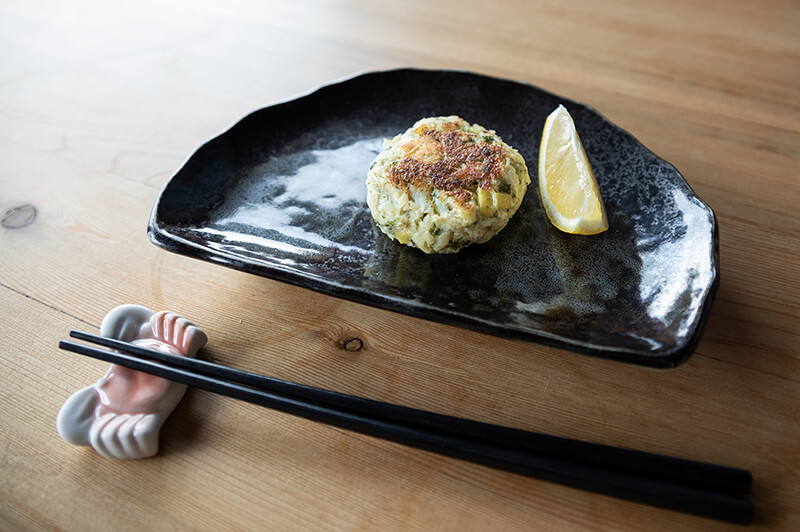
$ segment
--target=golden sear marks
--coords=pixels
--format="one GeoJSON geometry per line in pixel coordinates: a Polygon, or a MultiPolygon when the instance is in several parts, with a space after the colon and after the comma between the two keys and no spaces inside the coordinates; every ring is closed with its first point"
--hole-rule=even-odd
{"type": "Polygon", "coordinates": [[[389,168],[388,179],[394,185],[406,190],[411,183],[419,190],[426,191],[432,188],[438,189],[441,193],[452,196],[457,203],[463,205],[470,201],[473,192],[479,188],[491,190],[495,182],[502,176],[507,157],[506,149],[496,143],[498,138],[490,134],[478,135],[462,131],[459,122],[448,122],[436,128],[426,125],[418,127],[415,131],[419,137],[401,146],[405,157],[389,168]]]}

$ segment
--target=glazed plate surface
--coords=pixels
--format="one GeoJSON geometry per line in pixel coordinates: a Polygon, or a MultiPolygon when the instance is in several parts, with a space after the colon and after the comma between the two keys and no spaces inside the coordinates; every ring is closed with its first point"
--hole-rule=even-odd
{"type": "Polygon", "coordinates": [[[715,213],[694,194],[679,172],[592,109],[527,84],[458,71],[406,69],[369,73],[328,85],[296,99],[256,111],[198,149],[164,187],[155,203],[147,230],[152,241],[167,250],[370,305],[496,335],[540,343],[580,353],[657,368],[675,367],[688,359],[696,347],[718,283],[718,234],[715,213]],[[405,130],[421,117],[454,114],[493,130],[522,154],[533,179],[521,208],[503,231],[486,244],[473,245],[453,255],[429,255],[387,239],[375,226],[366,203],[366,173],[384,140],[405,130]],[[601,188],[611,229],[597,236],[566,235],[550,225],[539,199],[537,177],[539,141],[545,117],[561,103],[572,115],[601,188]]]}

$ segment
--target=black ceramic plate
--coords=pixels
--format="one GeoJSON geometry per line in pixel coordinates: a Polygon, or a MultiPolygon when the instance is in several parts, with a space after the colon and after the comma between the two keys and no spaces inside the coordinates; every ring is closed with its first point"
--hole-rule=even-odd
{"type": "Polygon", "coordinates": [[[149,221],[150,240],[168,250],[371,305],[493,334],[546,344],[586,354],[659,368],[673,367],[685,361],[695,349],[718,282],[717,229],[714,212],[695,195],[677,170],[589,107],[546,92],[531,85],[463,72],[408,69],[365,74],[321,88],[294,100],[258,110],[198,149],[162,190],[149,221]],[[494,130],[525,157],[533,179],[521,209],[500,234],[485,244],[471,246],[454,255],[429,255],[389,240],[376,229],[365,202],[367,169],[385,139],[405,130],[421,117],[454,114],[494,130]],[[606,203],[611,229],[597,236],[566,235],[552,227],[543,211],[537,189],[538,145],[545,117],[561,103],[573,116],[606,203]]]}

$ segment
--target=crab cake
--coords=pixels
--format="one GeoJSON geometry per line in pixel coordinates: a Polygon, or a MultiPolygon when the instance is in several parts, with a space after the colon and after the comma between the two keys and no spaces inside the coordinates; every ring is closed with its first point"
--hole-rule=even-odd
{"type": "Polygon", "coordinates": [[[486,242],[503,229],[522,203],[530,178],[524,159],[516,150],[501,140],[496,133],[476,124],[471,125],[458,116],[423,118],[404,133],[384,142],[384,149],[372,163],[367,176],[367,202],[376,223],[385,234],[403,244],[418,248],[426,253],[455,253],[469,244],[486,242]]]}

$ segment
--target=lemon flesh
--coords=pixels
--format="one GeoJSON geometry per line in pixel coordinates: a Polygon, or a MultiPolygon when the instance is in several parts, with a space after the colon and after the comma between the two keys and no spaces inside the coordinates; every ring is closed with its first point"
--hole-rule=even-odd
{"type": "Polygon", "coordinates": [[[547,117],[544,125],[539,154],[539,189],[546,212],[553,225],[565,233],[588,235],[598,234],[608,229],[608,224],[606,212],[597,182],[579,137],[573,120],[566,108],[561,105],[547,117]]]}

